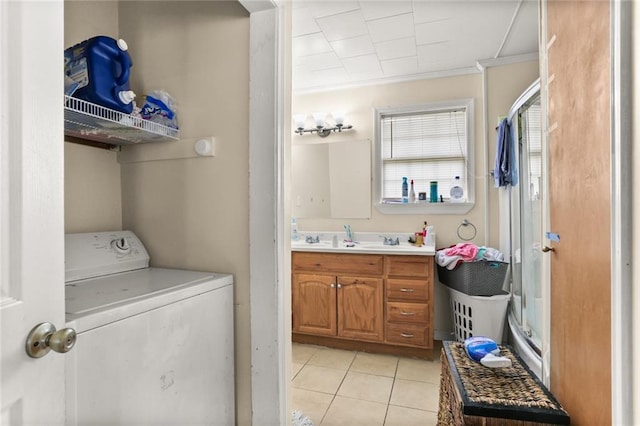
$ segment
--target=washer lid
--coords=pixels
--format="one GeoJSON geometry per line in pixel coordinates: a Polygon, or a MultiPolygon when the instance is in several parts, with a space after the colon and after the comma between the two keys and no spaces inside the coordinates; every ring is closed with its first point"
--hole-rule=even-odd
{"type": "Polygon", "coordinates": [[[232,275],[172,269],[148,268],[144,269],[77,281],[65,285],[66,311],[67,322],[76,320],[76,331],[79,332],[134,315],[232,284],[232,275]]]}

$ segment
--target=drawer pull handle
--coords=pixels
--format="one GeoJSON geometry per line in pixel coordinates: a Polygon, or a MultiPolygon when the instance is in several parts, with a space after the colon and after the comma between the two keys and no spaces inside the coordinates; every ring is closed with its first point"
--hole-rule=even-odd
{"type": "Polygon", "coordinates": [[[403,292],[414,292],[414,289],[412,288],[401,288],[400,291],[403,292]]]}
{"type": "Polygon", "coordinates": [[[414,334],[408,333],[402,333],[400,334],[402,337],[409,338],[413,338],[414,336],[414,334]]]}
{"type": "Polygon", "coordinates": [[[401,311],[401,315],[406,316],[413,316],[417,314],[414,312],[409,312],[401,311]]]}

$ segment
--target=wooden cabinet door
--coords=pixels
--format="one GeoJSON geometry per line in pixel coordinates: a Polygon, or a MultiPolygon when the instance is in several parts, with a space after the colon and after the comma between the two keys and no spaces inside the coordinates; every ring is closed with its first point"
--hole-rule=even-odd
{"type": "Polygon", "coordinates": [[[383,304],[383,287],[382,278],[338,276],[338,336],[360,340],[379,341],[384,341],[383,328],[384,321],[383,304]]]}
{"type": "Polygon", "coordinates": [[[292,291],[292,309],[293,313],[292,326],[294,332],[304,333],[329,336],[335,336],[337,331],[336,318],[336,278],[332,276],[305,274],[293,274],[292,291]]]}

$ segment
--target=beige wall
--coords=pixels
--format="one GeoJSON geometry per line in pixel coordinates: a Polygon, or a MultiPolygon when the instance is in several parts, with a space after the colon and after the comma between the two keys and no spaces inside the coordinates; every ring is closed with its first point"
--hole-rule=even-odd
{"type": "MultiPolygon", "coordinates": [[[[236,397],[238,425],[251,424],[251,357],[249,311],[248,186],[249,48],[249,14],[237,1],[193,2],[74,2],[65,3],[66,45],[100,34],[124,38],[128,43],[133,62],[131,85],[140,98],[147,90],[164,89],[177,100],[182,139],[210,136],[216,137],[216,157],[210,157],[118,164],[116,152],[66,143],[65,202],[67,232],[109,229],[132,229],[142,240],[149,251],[152,265],[232,273],[235,279],[236,397]]],[[[123,147],[128,150],[138,147],[123,147]]]]}
{"type": "MultiPolygon", "coordinates": [[[[497,189],[493,188],[493,179],[483,174],[493,168],[496,135],[495,128],[498,117],[507,115],[512,104],[519,96],[539,75],[537,61],[487,68],[487,108],[488,112],[487,141],[489,147],[488,168],[484,162],[483,81],[481,73],[384,85],[378,85],[324,92],[293,95],[292,113],[311,113],[315,111],[330,111],[342,109],[346,112],[348,124],[354,125],[354,130],[340,134],[332,134],[329,138],[343,141],[369,139],[374,140],[374,107],[415,105],[431,102],[470,98],[474,98],[475,124],[475,206],[468,214],[390,215],[382,214],[373,206],[370,219],[351,219],[347,221],[340,219],[298,218],[298,228],[302,231],[332,231],[343,232],[343,225],[348,222],[356,234],[360,232],[417,232],[425,220],[436,229],[438,247],[445,247],[461,241],[457,236],[457,229],[463,219],[467,219],[477,227],[477,236],[472,242],[479,245],[485,245],[485,205],[487,198],[484,190],[487,177],[489,186],[489,207],[490,227],[487,241],[490,246],[498,247],[498,204],[497,189]]],[[[435,290],[435,328],[439,333],[452,329],[446,289],[437,282],[435,290]]],[[[296,138],[318,138],[310,135],[301,136],[292,133],[292,143],[296,144],[296,138]]],[[[415,192],[424,191],[428,193],[428,188],[417,188],[415,192]]]]}
{"type": "Polygon", "coordinates": [[[233,273],[235,281],[236,376],[237,416],[238,424],[250,424],[251,404],[248,228],[249,218],[248,189],[249,47],[249,15],[238,2],[121,2],[119,15],[121,35],[129,44],[134,59],[133,88],[141,95],[149,90],[162,89],[172,94],[178,102],[178,113],[183,138],[216,136],[216,157],[122,164],[123,226],[137,233],[149,248],[152,265],[233,273]]]}
{"type": "MultiPolygon", "coordinates": [[[[480,73],[467,75],[357,88],[299,95],[294,95],[292,109],[294,113],[310,113],[317,110],[328,111],[342,109],[346,110],[348,123],[354,125],[354,130],[329,136],[333,140],[355,140],[370,139],[373,145],[374,132],[373,123],[374,117],[373,108],[383,106],[401,106],[456,99],[473,98],[475,105],[475,171],[476,205],[469,213],[462,215],[385,215],[372,208],[371,219],[355,219],[349,221],[354,231],[391,232],[412,232],[420,229],[424,220],[435,226],[438,237],[438,245],[444,246],[459,242],[456,231],[462,219],[466,218],[478,228],[478,234],[475,240],[476,244],[484,244],[485,232],[484,225],[484,210],[485,196],[483,189],[485,182],[483,157],[484,153],[483,121],[482,77],[480,73]]],[[[488,170],[492,170],[495,151],[495,126],[498,116],[506,115],[512,103],[538,76],[538,62],[534,61],[492,68],[487,70],[488,92],[488,142],[490,149],[488,170]]],[[[301,230],[319,230],[342,231],[345,220],[310,218],[299,218],[298,225],[301,230]]],[[[490,229],[489,241],[497,245],[497,226],[490,229]]],[[[309,138],[318,136],[292,134],[292,143],[296,144],[296,138],[309,138]]],[[[415,192],[424,191],[428,192],[428,188],[417,188],[415,192]]],[[[492,195],[490,203],[494,202],[492,195]]]]}
{"type": "MultiPolygon", "coordinates": [[[[120,169],[115,151],[104,150],[66,142],[65,147],[65,233],[116,230],[122,229],[121,187],[120,169]]],[[[65,31],[64,44],[66,48],[96,35],[105,35],[116,38],[119,34],[118,17],[118,3],[111,1],[82,2],[78,1],[65,1],[64,8],[65,31]]]]}
{"type": "MultiPolygon", "coordinates": [[[[507,66],[488,68],[486,73],[488,90],[487,103],[488,118],[487,129],[487,138],[489,150],[488,159],[489,165],[488,170],[494,169],[494,163],[496,148],[496,133],[495,128],[499,122],[499,118],[507,115],[513,103],[527,87],[539,77],[538,61],[514,64],[507,66]]],[[[488,245],[494,247],[499,247],[499,228],[498,191],[495,187],[491,177],[488,203],[489,207],[489,224],[490,230],[489,234],[488,245]]]]}
{"type": "MultiPolygon", "coordinates": [[[[292,108],[294,113],[310,113],[316,111],[330,111],[342,109],[346,112],[348,124],[353,124],[354,130],[328,136],[333,140],[361,140],[365,139],[374,140],[374,107],[412,105],[456,99],[475,98],[476,174],[480,171],[481,158],[479,150],[482,132],[482,82],[480,73],[453,77],[374,86],[368,86],[351,89],[294,96],[292,108]]],[[[420,230],[424,221],[434,226],[438,236],[439,244],[453,244],[456,240],[455,236],[456,228],[463,217],[467,218],[477,226],[482,220],[483,199],[477,197],[476,207],[465,215],[384,215],[372,206],[371,219],[352,219],[348,221],[355,233],[359,231],[384,232],[412,232],[420,230]]],[[[343,231],[344,220],[300,218],[298,225],[300,230],[318,230],[343,231]]],[[[296,143],[296,138],[318,138],[314,135],[299,136],[294,134],[292,143],[296,143]]],[[[484,237],[484,230],[479,228],[477,241],[482,241],[484,237]]],[[[475,185],[479,188],[481,177],[476,176],[475,185]]],[[[416,192],[424,191],[428,193],[428,188],[416,188],[416,192]]]]}

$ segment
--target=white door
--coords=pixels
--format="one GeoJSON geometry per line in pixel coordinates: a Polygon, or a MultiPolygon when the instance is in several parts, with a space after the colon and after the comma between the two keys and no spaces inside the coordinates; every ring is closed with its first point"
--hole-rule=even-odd
{"type": "Polygon", "coordinates": [[[64,328],[64,245],[63,180],[63,3],[59,1],[0,1],[0,316],[0,394],[1,410],[0,425],[42,424],[55,425],[64,423],[65,392],[64,385],[64,355],[52,351],[40,359],[29,358],[25,350],[26,337],[33,326],[43,322],[51,322],[58,328],[64,328]]]}

